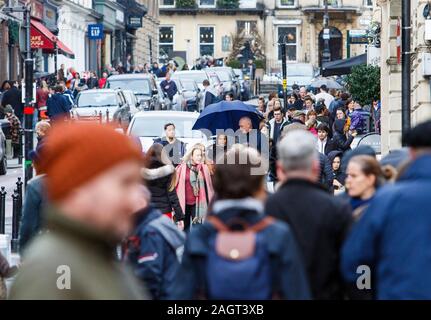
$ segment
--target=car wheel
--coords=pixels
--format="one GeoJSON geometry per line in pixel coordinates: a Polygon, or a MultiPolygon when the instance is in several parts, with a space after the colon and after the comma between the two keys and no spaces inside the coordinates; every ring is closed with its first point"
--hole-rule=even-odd
{"type": "Polygon", "coordinates": [[[2,160],[0,162],[0,175],[5,175],[7,172],[7,160],[5,155],[2,160]]]}

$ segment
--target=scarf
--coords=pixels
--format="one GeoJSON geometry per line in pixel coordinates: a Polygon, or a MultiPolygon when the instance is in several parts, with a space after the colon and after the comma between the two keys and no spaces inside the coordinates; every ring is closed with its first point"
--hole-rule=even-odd
{"type": "Polygon", "coordinates": [[[186,171],[188,167],[190,170],[190,183],[193,189],[196,200],[195,216],[192,222],[194,224],[203,223],[208,209],[208,204],[213,197],[214,192],[209,170],[207,166],[201,164],[194,167],[189,160],[187,163],[184,163],[177,167],[177,182],[176,189],[180,204],[180,205],[185,213],[185,202],[186,194],[185,196],[186,171]]]}

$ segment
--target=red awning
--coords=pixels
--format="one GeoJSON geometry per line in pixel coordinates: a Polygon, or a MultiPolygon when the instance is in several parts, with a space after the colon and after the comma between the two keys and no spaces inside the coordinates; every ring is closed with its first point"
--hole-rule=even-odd
{"type": "Polygon", "coordinates": [[[70,58],[74,59],[74,53],[62,42],[47,28],[41,23],[36,20],[31,19],[31,49],[43,49],[44,52],[51,53],[55,53],[55,46],[57,46],[58,52],[70,58]]]}

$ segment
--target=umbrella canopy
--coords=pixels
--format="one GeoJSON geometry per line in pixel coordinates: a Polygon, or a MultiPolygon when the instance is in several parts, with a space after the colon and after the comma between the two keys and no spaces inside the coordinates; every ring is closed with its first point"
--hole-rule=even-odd
{"type": "Polygon", "coordinates": [[[332,79],[324,78],[320,78],[312,82],[310,86],[313,88],[319,88],[323,85],[327,85],[325,86],[329,89],[336,89],[338,90],[343,88],[339,83],[332,79]]]}
{"type": "Polygon", "coordinates": [[[331,62],[323,63],[321,73],[323,76],[340,75],[350,74],[352,67],[363,64],[367,64],[367,54],[363,54],[351,58],[332,61],[331,62]]]}
{"type": "Polygon", "coordinates": [[[211,131],[214,136],[218,128],[224,130],[231,129],[235,131],[239,129],[239,120],[243,117],[249,117],[253,124],[254,129],[259,129],[259,124],[263,117],[254,107],[246,104],[241,101],[234,101],[230,102],[226,101],[223,101],[207,106],[202,112],[192,128],[193,130],[206,129],[211,131]]]}

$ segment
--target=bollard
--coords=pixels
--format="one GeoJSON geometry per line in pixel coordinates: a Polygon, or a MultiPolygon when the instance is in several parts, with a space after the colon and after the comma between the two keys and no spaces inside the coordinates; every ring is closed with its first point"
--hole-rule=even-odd
{"type": "Polygon", "coordinates": [[[6,209],[6,198],[7,192],[5,191],[5,187],[1,187],[0,196],[0,234],[5,234],[5,227],[6,209]]]}
{"type": "Polygon", "coordinates": [[[16,182],[17,190],[19,196],[19,200],[18,205],[19,203],[18,210],[20,217],[21,215],[23,203],[23,183],[21,177],[18,177],[18,181],[16,182]]]}
{"type": "Polygon", "coordinates": [[[109,123],[109,109],[106,109],[106,123],[109,123]]]}
{"type": "Polygon", "coordinates": [[[99,111],[99,122],[101,125],[102,121],[102,113],[103,112],[99,111]]]}
{"type": "Polygon", "coordinates": [[[12,227],[12,235],[11,244],[12,252],[16,253],[18,252],[18,248],[19,242],[18,243],[19,227],[19,221],[20,215],[18,211],[18,207],[19,195],[16,189],[14,192],[12,196],[13,206],[12,227]]]}

